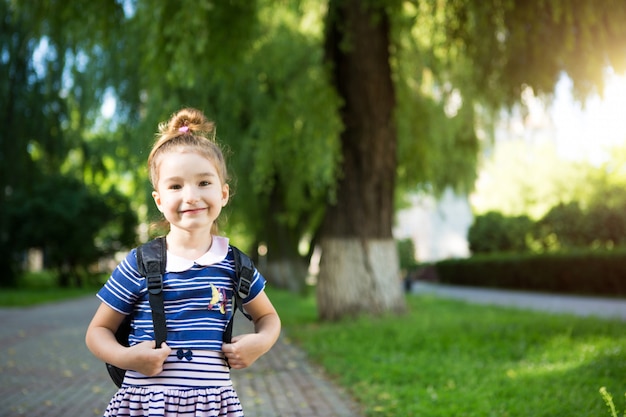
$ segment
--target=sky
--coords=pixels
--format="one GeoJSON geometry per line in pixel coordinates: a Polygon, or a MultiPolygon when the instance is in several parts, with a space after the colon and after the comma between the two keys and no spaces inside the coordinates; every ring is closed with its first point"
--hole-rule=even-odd
{"type": "Polygon", "coordinates": [[[553,106],[549,113],[554,129],[554,138],[559,154],[568,159],[586,159],[593,163],[598,163],[605,159],[608,147],[624,144],[626,140],[626,77],[609,73],[603,99],[597,96],[589,98],[583,109],[581,104],[575,101],[571,93],[571,81],[565,77],[557,84],[555,99],[553,106]]]}

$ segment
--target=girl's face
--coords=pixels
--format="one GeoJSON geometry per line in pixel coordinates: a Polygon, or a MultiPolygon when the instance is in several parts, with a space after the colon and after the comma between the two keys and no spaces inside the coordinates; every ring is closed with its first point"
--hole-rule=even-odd
{"type": "Polygon", "coordinates": [[[152,195],[157,206],[171,226],[188,231],[205,230],[209,233],[213,224],[228,201],[229,195],[229,189],[228,184],[223,184],[213,162],[199,154],[182,150],[173,150],[160,156],[158,163],[158,182],[155,190],[152,195]]]}

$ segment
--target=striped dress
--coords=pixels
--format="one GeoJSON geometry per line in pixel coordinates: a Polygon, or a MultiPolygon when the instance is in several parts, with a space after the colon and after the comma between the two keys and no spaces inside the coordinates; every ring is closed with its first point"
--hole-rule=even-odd
{"type": "MultiPolygon", "coordinates": [[[[165,362],[161,373],[152,378],[131,370],[127,371],[123,384],[109,403],[105,416],[143,416],[184,417],[243,416],[243,410],[230,378],[230,373],[221,349],[223,332],[232,314],[232,300],[235,272],[233,253],[227,238],[214,236],[211,248],[206,254],[194,261],[178,257],[168,252],[166,271],[163,280],[163,292],[167,329],[167,344],[172,348],[172,352],[165,362]]],[[[137,271],[136,250],[132,250],[114,271],[97,296],[110,307],[124,314],[133,314],[132,328],[129,340],[131,346],[140,342],[154,340],[153,324],[145,280],[137,271]]],[[[244,304],[252,300],[264,289],[265,279],[255,270],[250,295],[244,300],[244,304]]]]}

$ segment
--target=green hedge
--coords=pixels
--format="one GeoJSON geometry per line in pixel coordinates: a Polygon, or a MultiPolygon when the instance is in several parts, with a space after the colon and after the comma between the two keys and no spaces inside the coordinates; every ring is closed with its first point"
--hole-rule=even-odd
{"type": "Polygon", "coordinates": [[[574,294],[626,296],[626,249],[609,251],[590,251],[566,253],[531,254],[497,254],[480,256],[464,259],[445,260],[435,263],[437,275],[440,282],[457,285],[477,286],[574,294]]]}

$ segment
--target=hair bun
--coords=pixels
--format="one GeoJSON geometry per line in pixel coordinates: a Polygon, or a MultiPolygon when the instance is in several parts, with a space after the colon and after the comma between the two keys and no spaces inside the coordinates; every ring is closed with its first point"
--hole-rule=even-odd
{"type": "Polygon", "coordinates": [[[194,108],[184,108],[173,114],[167,123],[159,126],[159,131],[162,133],[169,133],[170,135],[191,134],[204,137],[211,140],[215,140],[215,124],[207,119],[205,115],[201,111],[194,108]]]}

